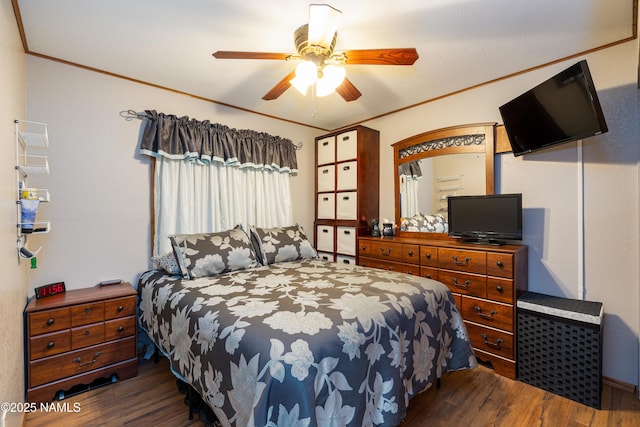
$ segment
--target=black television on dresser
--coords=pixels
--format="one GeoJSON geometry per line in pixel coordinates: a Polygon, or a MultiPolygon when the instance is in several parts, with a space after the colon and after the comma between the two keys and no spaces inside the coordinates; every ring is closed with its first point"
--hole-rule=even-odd
{"type": "Polygon", "coordinates": [[[477,195],[463,196],[448,196],[448,232],[449,236],[462,239],[463,241],[472,243],[501,245],[508,241],[517,241],[522,240],[522,193],[508,194],[477,195]]]}
{"type": "Polygon", "coordinates": [[[499,107],[507,135],[514,155],[519,156],[556,145],[597,135],[608,131],[595,86],[586,60],[582,60],[499,107]]]}

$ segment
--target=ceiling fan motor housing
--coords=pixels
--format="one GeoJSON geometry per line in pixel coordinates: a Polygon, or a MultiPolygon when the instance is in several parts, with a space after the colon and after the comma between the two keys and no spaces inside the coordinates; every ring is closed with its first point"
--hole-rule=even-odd
{"type": "Polygon", "coordinates": [[[333,54],[337,38],[337,32],[335,33],[331,43],[329,46],[325,46],[310,44],[308,40],[308,24],[304,24],[297,29],[294,33],[294,41],[296,49],[299,55],[305,59],[313,62],[318,66],[322,66],[325,60],[333,54]]]}

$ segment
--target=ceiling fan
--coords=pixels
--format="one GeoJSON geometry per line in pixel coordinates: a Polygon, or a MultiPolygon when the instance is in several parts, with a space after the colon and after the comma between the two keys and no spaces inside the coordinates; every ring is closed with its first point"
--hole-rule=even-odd
{"type": "Polygon", "coordinates": [[[310,4],[309,9],[309,22],[298,28],[294,33],[294,38],[297,54],[265,52],[218,51],[212,54],[216,59],[252,59],[275,60],[296,60],[301,61],[296,68],[287,75],[261,98],[265,100],[272,100],[277,98],[292,85],[305,95],[309,87],[318,96],[324,96],[335,91],[346,101],[357,100],[362,94],[345,76],[345,71],[341,64],[352,65],[413,65],[418,58],[418,54],[415,48],[401,48],[334,51],[337,37],[337,28],[342,12],[326,4],[310,4]]]}

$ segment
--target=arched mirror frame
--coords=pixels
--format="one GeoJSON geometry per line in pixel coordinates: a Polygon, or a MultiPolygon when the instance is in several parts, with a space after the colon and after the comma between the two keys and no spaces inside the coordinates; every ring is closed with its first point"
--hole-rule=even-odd
{"type": "MultiPolygon", "coordinates": [[[[496,123],[478,123],[445,128],[430,131],[415,135],[393,144],[394,154],[394,180],[395,202],[395,223],[399,226],[401,217],[400,206],[400,180],[398,171],[401,164],[431,157],[464,153],[485,153],[486,194],[494,194],[494,147],[496,123]]],[[[401,237],[439,239],[447,239],[448,235],[444,233],[414,232],[403,231],[397,228],[397,236],[401,237]]]]}

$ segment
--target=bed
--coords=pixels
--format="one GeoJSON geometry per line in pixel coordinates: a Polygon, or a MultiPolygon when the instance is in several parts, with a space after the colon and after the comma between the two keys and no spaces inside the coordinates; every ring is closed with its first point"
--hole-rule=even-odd
{"type": "Polygon", "coordinates": [[[169,358],[172,371],[196,390],[224,426],[396,426],[403,420],[410,398],[432,386],[447,371],[471,368],[477,365],[462,319],[446,286],[436,281],[405,274],[318,260],[300,228],[251,229],[251,237],[234,229],[239,243],[227,233],[211,233],[205,236],[180,236],[173,242],[177,267],[155,268],[141,274],[138,283],[140,324],[160,351],[169,358]]]}

